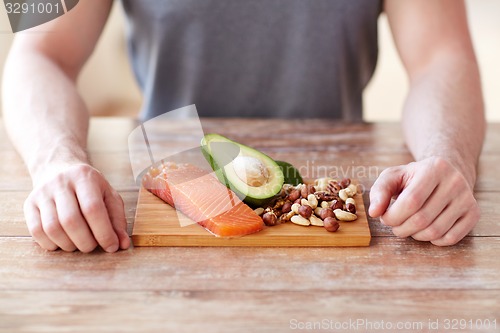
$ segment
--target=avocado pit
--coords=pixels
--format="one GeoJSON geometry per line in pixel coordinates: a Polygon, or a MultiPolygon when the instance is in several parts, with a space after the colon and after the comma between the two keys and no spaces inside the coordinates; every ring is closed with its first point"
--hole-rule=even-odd
{"type": "Polygon", "coordinates": [[[268,170],[262,161],[256,158],[248,156],[242,156],[240,155],[235,158],[232,163],[234,171],[239,179],[244,182],[249,186],[256,187],[262,186],[268,182],[270,175],[268,170]]]}

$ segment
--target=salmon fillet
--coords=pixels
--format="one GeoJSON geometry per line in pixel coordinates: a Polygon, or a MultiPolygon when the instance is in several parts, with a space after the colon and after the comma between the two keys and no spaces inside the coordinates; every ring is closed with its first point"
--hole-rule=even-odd
{"type": "Polygon", "coordinates": [[[222,184],[210,173],[190,164],[181,164],[167,163],[158,168],[151,168],[143,179],[143,187],[205,228],[216,236],[223,237],[237,237],[257,232],[263,229],[263,221],[253,210],[239,199],[232,191],[222,184]]]}

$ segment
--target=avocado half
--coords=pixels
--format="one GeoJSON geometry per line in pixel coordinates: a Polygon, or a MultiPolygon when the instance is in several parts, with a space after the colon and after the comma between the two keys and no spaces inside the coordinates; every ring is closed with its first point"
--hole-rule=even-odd
{"type": "Polygon", "coordinates": [[[282,169],[273,159],[261,152],[245,145],[238,143],[218,134],[206,134],[201,142],[201,149],[203,154],[221,182],[236,193],[238,197],[248,204],[255,207],[263,206],[280,192],[284,183],[284,175],[282,169]]]}

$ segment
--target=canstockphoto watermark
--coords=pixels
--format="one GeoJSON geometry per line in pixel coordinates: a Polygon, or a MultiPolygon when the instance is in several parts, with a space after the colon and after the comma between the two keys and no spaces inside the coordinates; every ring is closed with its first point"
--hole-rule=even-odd
{"type": "Polygon", "coordinates": [[[324,319],[317,321],[301,321],[297,319],[291,319],[289,323],[289,328],[293,330],[327,330],[336,331],[340,330],[347,331],[356,331],[360,330],[365,331],[371,331],[404,330],[424,330],[424,322],[418,321],[397,321],[397,322],[382,320],[371,320],[363,318],[357,318],[355,319],[350,319],[342,321],[328,319],[324,319]]]}
{"type": "Polygon", "coordinates": [[[439,331],[447,331],[451,330],[456,331],[470,330],[491,331],[496,331],[498,327],[496,318],[430,318],[426,320],[418,321],[407,321],[374,320],[366,318],[351,318],[344,320],[339,320],[325,319],[313,321],[304,321],[294,318],[289,321],[289,328],[292,330],[305,330],[309,331],[314,330],[341,331],[367,331],[371,332],[378,331],[384,332],[389,331],[439,331]]]}
{"type": "Polygon", "coordinates": [[[79,2],[79,0],[3,0],[5,9],[10,23],[12,32],[14,33],[32,28],[55,19],[65,14],[74,8],[79,2]]]}

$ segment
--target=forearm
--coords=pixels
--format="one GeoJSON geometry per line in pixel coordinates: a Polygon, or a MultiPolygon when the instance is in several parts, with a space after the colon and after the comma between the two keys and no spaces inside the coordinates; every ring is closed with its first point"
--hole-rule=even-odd
{"type": "Polygon", "coordinates": [[[76,89],[74,79],[69,77],[58,65],[42,54],[14,52],[9,58],[5,70],[3,86],[4,116],[6,127],[12,141],[27,165],[34,182],[46,169],[54,166],[75,163],[87,163],[86,145],[89,115],[86,108],[76,89]]]}
{"type": "Polygon", "coordinates": [[[456,57],[445,56],[436,60],[412,78],[410,92],[406,101],[403,114],[403,125],[408,146],[414,157],[417,161],[434,156],[441,157],[451,162],[466,178],[470,186],[473,187],[476,179],[476,167],[483,143],[485,131],[484,109],[478,69],[475,61],[456,57]]]}

